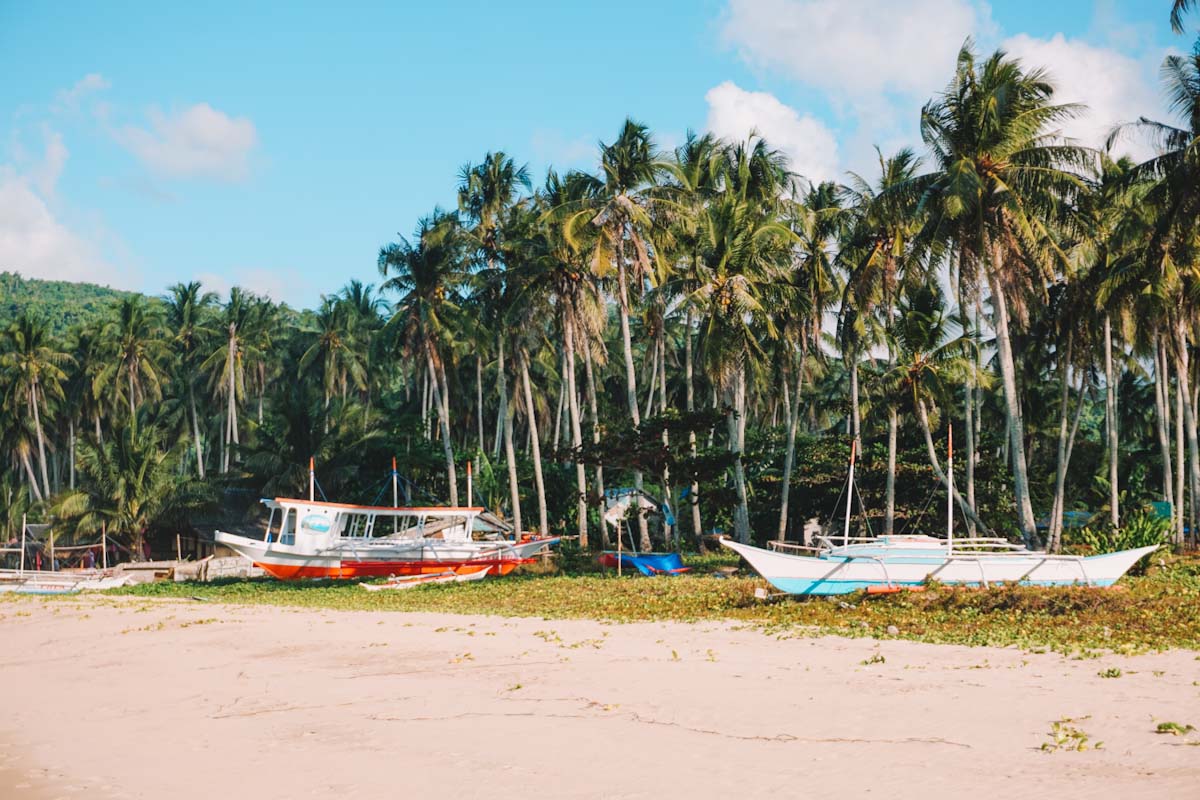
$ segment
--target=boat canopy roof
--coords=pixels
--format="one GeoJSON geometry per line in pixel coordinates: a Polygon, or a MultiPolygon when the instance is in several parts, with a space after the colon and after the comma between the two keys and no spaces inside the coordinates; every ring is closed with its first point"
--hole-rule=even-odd
{"type": "Polygon", "coordinates": [[[262,503],[269,509],[292,508],[318,510],[327,509],[337,514],[358,515],[387,518],[417,518],[425,520],[424,528],[428,530],[453,524],[455,520],[471,519],[472,530],[479,532],[507,531],[512,529],[510,525],[481,506],[441,506],[407,507],[376,506],[338,503],[289,498],[263,498],[262,503]]]}

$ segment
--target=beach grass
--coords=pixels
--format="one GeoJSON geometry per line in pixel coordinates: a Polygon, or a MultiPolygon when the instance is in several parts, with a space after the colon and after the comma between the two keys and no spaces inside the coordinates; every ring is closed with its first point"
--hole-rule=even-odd
{"type": "Polygon", "coordinates": [[[725,554],[687,559],[696,569],[689,575],[649,578],[600,572],[584,562],[541,574],[527,572],[475,583],[433,585],[392,592],[366,592],[353,581],[280,582],[270,579],[238,580],[204,584],[160,582],[113,590],[108,595],[321,609],[451,613],[598,620],[616,623],[650,621],[731,621],[750,625],[778,637],[826,635],[889,638],[968,645],[1014,646],[1031,651],[1048,650],[1084,657],[1109,652],[1137,652],[1181,648],[1200,650],[1200,557],[1157,557],[1144,575],[1127,577],[1112,589],[1020,587],[976,589],[931,585],[923,591],[873,596],[857,594],[831,598],[772,597],[769,601],[755,599],[755,589],[768,586],[763,580],[743,574],[722,578],[737,562],[725,554]]]}

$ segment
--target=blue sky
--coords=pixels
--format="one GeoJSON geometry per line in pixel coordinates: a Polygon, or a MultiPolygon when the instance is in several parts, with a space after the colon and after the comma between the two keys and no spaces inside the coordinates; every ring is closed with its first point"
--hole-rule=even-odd
{"type": "MultiPolygon", "coordinates": [[[[221,293],[238,284],[298,306],[311,306],[353,277],[374,281],[377,250],[438,204],[453,205],[457,170],[490,150],[503,149],[541,176],[547,166],[592,168],[598,140],[610,140],[627,114],[650,125],[664,147],[680,143],[689,128],[742,137],[753,127],[791,155],[799,172],[818,179],[871,170],[872,147],[917,146],[917,109],[950,77],[955,51],[969,34],[985,49],[1001,46],[1050,71],[1064,100],[1088,103],[1094,110],[1063,132],[1093,145],[1112,124],[1138,115],[1165,116],[1156,71],[1168,50],[1189,50],[1192,40],[1169,32],[1167,0],[1016,0],[988,5],[967,0],[908,0],[902,3],[830,0],[764,0],[556,3],[299,4],[295,3],[37,3],[0,1],[0,133],[0,268],[38,277],[88,280],[157,293],[173,282],[198,278],[221,293]]],[[[1124,147],[1145,156],[1145,144],[1129,141],[1124,147]]]]}

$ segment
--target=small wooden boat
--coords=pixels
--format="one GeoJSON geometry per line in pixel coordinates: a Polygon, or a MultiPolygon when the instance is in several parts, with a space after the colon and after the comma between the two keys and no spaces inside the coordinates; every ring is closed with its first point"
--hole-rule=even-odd
{"type": "Polygon", "coordinates": [[[492,567],[488,566],[469,572],[456,572],[449,570],[441,573],[392,576],[385,582],[376,584],[364,583],[358,584],[363,588],[369,591],[377,591],[393,589],[406,589],[423,585],[439,584],[477,581],[483,579],[490,571],[492,567]]]}

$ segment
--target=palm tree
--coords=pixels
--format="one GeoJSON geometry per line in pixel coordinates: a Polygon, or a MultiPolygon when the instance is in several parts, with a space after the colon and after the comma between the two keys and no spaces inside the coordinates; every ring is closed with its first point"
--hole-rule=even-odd
{"type": "Polygon", "coordinates": [[[792,319],[782,321],[781,330],[786,338],[794,339],[799,351],[794,390],[788,414],[788,428],[781,491],[780,515],[777,538],[783,542],[787,529],[791,477],[794,465],[796,433],[798,428],[804,376],[807,369],[810,350],[820,351],[823,315],[837,294],[832,246],[843,229],[847,216],[841,205],[841,190],[836,184],[826,182],[809,188],[801,202],[789,203],[786,221],[797,239],[789,282],[794,289],[795,303],[805,313],[792,319]]]}
{"type": "Polygon", "coordinates": [[[195,396],[195,381],[210,340],[215,334],[212,317],[212,311],[217,301],[216,293],[203,292],[199,282],[194,281],[186,284],[180,282],[170,288],[170,294],[166,299],[167,308],[166,319],[167,329],[173,333],[172,346],[176,356],[177,380],[186,386],[186,390],[195,450],[197,475],[202,481],[205,477],[204,455],[199,418],[195,396]]]}
{"type": "Polygon", "coordinates": [[[1196,5],[1196,0],[1172,0],[1172,9],[1170,13],[1170,23],[1172,30],[1177,34],[1181,34],[1185,32],[1183,20],[1184,15],[1196,5]]]}
{"type": "MultiPolygon", "coordinates": [[[[918,197],[909,189],[921,162],[910,149],[903,149],[887,159],[877,150],[880,174],[875,184],[852,172],[842,200],[849,211],[849,240],[842,248],[842,255],[848,269],[844,300],[852,305],[855,318],[868,319],[876,308],[882,314],[884,339],[888,349],[888,368],[895,362],[891,335],[899,280],[915,280],[911,266],[913,252],[908,243],[920,226],[916,212],[918,197]]],[[[894,528],[895,502],[895,483],[898,413],[895,403],[888,403],[888,460],[885,490],[885,510],[884,533],[890,535],[894,528]]],[[[852,392],[857,396],[859,360],[855,355],[852,359],[852,392]]],[[[856,410],[858,405],[856,396],[851,404],[856,410]]],[[[857,344],[862,337],[855,336],[852,341],[857,344]]]]}
{"type": "Polygon", "coordinates": [[[43,497],[49,497],[51,491],[48,474],[44,431],[41,415],[47,396],[59,400],[64,399],[63,384],[67,377],[62,368],[71,362],[71,356],[59,349],[59,345],[51,339],[49,329],[45,322],[25,311],[11,324],[0,343],[0,367],[3,371],[9,395],[11,413],[18,413],[11,401],[20,397],[32,419],[36,436],[43,497]]]}
{"type": "MultiPolygon", "coordinates": [[[[365,350],[357,341],[361,323],[354,307],[344,300],[326,296],[316,314],[315,340],[299,359],[300,377],[312,368],[314,362],[320,361],[325,413],[328,417],[331,398],[338,392],[344,397],[349,386],[364,392],[368,386],[365,350]]],[[[326,429],[330,422],[326,419],[326,429]]]]}
{"type": "Polygon", "coordinates": [[[1052,103],[1054,89],[1042,70],[1027,70],[1000,50],[978,65],[970,40],[959,52],[955,76],[945,90],[921,110],[921,136],[932,153],[935,172],[916,180],[916,187],[924,190],[923,206],[931,216],[925,230],[926,238],[954,246],[961,268],[980,268],[990,288],[999,364],[1004,392],[1004,410],[1011,443],[1014,488],[1020,529],[1029,541],[1036,537],[1025,451],[1025,429],[1017,386],[1012,337],[1013,318],[1021,319],[1027,294],[1042,295],[1052,266],[1063,254],[1053,243],[1052,224],[1062,221],[1062,208],[1083,190],[1083,181],[1069,170],[1085,170],[1090,158],[1085,150],[1060,142],[1053,133],[1055,126],[1075,113],[1075,106],[1052,103]]]}
{"type": "Polygon", "coordinates": [[[466,164],[460,171],[458,193],[459,207],[473,227],[470,231],[476,250],[486,268],[483,282],[496,323],[497,353],[497,391],[499,396],[498,425],[502,427],[514,524],[519,533],[521,525],[519,488],[517,481],[515,452],[512,441],[511,414],[506,370],[505,349],[508,332],[503,323],[502,305],[506,295],[505,279],[499,255],[502,232],[501,220],[504,212],[514,204],[522,188],[529,190],[532,186],[527,166],[519,166],[503,152],[488,152],[479,165],[466,164]]]}
{"type": "MultiPolygon", "coordinates": [[[[1197,321],[1193,300],[1200,285],[1200,273],[1196,270],[1200,248],[1195,232],[1200,213],[1200,41],[1188,56],[1170,55],[1164,60],[1161,71],[1170,111],[1183,123],[1179,126],[1144,118],[1115,130],[1109,137],[1110,147],[1117,136],[1127,130],[1149,136],[1159,154],[1129,170],[1129,181],[1146,184],[1141,205],[1153,210],[1154,222],[1146,241],[1144,265],[1151,273],[1144,282],[1166,300],[1179,399],[1188,449],[1188,472],[1192,498],[1200,496],[1200,445],[1197,440],[1197,411],[1193,403],[1189,345],[1197,321]]],[[[1193,501],[1191,519],[1193,532],[1200,526],[1200,510],[1193,501]]],[[[1191,6],[1191,2],[1176,2],[1175,9],[1180,15],[1191,6]]],[[[1182,492],[1176,492],[1182,508],[1182,492]]]]}
{"type": "Polygon", "coordinates": [[[101,384],[112,388],[116,397],[124,390],[129,409],[129,420],[136,425],[137,408],[147,396],[157,400],[162,398],[161,365],[169,353],[164,335],[160,309],[141,295],[131,295],[122,299],[116,307],[114,317],[106,324],[102,335],[114,348],[114,361],[97,377],[101,384]]]}
{"type": "Polygon", "coordinates": [[[233,287],[217,321],[221,334],[217,339],[218,345],[200,367],[210,375],[210,385],[216,397],[225,399],[225,417],[223,423],[223,432],[221,472],[229,472],[233,450],[240,445],[238,414],[238,400],[245,390],[245,375],[250,343],[248,335],[253,329],[255,296],[238,287],[233,287]]]}
{"type": "Polygon", "coordinates": [[[103,524],[111,535],[127,535],[131,543],[132,560],[141,561],[144,556],[144,536],[149,527],[164,515],[185,510],[190,503],[176,470],[177,448],[163,441],[158,430],[150,425],[137,425],[133,421],[119,424],[104,445],[82,442],[79,459],[87,479],[83,488],[62,498],[53,510],[56,518],[73,521],[77,532],[84,534],[98,532],[103,524]]]}
{"type": "MultiPolygon", "coordinates": [[[[686,410],[690,414],[696,411],[694,343],[697,309],[686,300],[699,285],[702,238],[700,223],[705,205],[717,189],[723,167],[724,143],[710,134],[699,136],[689,132],[686,142],[675,150],[675,158],[670,170],[673,181],[671,196],[681,209],[671,215],[672,235],[677,255],[671,274],[671,280],[661,289],[672,297],[679,296],[685,304],[684,345],[685,393],[686,410]]],[[[699,544],[703,532],[699,502],[699,485],[694,479],[688,489],[693,535],[699,544]]],[[[697,454],[696,431],[689,429],[689,448],[693,459],[697,454]]]]}
{"type": "Polygon", "coordinates": [[[456,215],[436,209],[433,214],[421,220],[412,242],[403,237],[381,249],[377,267],[386,279],[381,288],[400,295],[387,326],[388,331],[409,356],[424,363],[432,389],[440,425],[451,505],[458,506],[457,474],[450,428],[449,392],[442,346],[453,328],[459,308],[457,288],[466,282],[464,243],[456,215]]]}
{"type": "MultiPolygon", "coordinates": [[[[949,490],[953,487],[939,461],[932,435],[930,408],[951,406],[949,389],[953,383],[963,378],[970,367],[968,352],[971,342],[966,336],[950,340],[947,335],[948,322],[940,289],[934,283],[913,288],[901,298],[894,330],[897,362],[889,374],[889,383],[896,394],[908,394],[924,437],[927,454],[936,477],[949,490]]],[[[982,530],[988,530],[974,510],[960,495],[957,488],[953,488],[954,499],[966,517],[982,530]]],[[[944,423],[949,426],[949,413],[944,423]]]]}
{"type": "Polygon", "coordinates": [[[778,293],[777,282],[789,267],[794,236],[788,228],[733,192],[724,192],[704,209],[701,281],[688,300],[705,311],[701,337],[703,362],[711,381],[725,392],[729,449],[734,457],[734,480],[738,503],[734,518],[736,537],[744,543],[750,540],[747,488],[742,458],[745,442],[747,376],[764,354],[759,338],[776,336],[773,320],[763,303],[768,291],[778,293]]]}
{"type": "MultiPolygon", "coordinates": [[[[630,323],[631,289],[640,297],[646,279],[651,273],[652,234],[656,226],[649,209],[658,175],[668,167],[656,153],[649,128],[628,118],[612,145],[601,144],[601,189],[586,200],[568,203],[559,209],[568,241],[577,248],[589,236],[584,232],[591,228],[600,233],[594,240],[592,267],[598,277],[604,278],[615,272],[617,281],[617,302],[625,366],[627,408],[635,430],[641,425],[630,323]]],[[[638,513],[640,548],[647,550],[651,548],[645,515],[638,513]]],[[[639,468],[633,471],[634,490],[640,493],[643,488],[643,474],[639,468]]]]}

